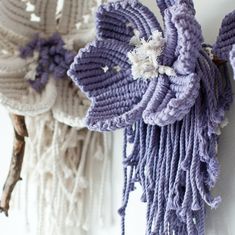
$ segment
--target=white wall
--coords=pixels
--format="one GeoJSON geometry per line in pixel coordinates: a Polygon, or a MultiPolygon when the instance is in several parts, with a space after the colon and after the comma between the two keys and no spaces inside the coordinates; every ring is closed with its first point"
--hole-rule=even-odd
{"type": "MultiPolygon", "coordinates": [[[[235,233],[235,175],[235,104],[234,104],[228,116],[230,121],[229,126],[225,128],[220,140],[219,156],[221,164],[221,177],[214,192],[218,192],[222,195],[223,201],[219,208],[215,211],[209,211],[207,220],[208,228],[207,235],[234,235],[235,233]]],[[[201,24],[203,29],[205,38],[208,43],[212,43],[215,39],[219,29],[219,26],[224,15],[234,9],[235,9],[235,4],[234,0],[195,0],[195,4],[197,11],[197,17],[201,24]]],[[[121,130],[115,133],[113,174],[114,194],[115,209],[114,213],[115,219],[115,224],[110,228],[101,231],[95,230],[94,235],[120,235],[119,224],[119,219],[116,213],[121,201],[121,193],[122,181],[121,174],[122,170],[121,166],[122,152],[122,135],[121,130]]],[[[0,187],[6,174],[11,152],[11,137],[12,131],[10,123],[6,113],[1,107],[0,110],[0,167],[0,187]]],[[[127,213],[127,235],[144,235],[145,207],[139,200],[140,192],[137,191],[131,195],[130,202],[127,213]]],[[[0,234],[15,235],[25,235],[23,219],[23,215],[19,212],[13,213],[9,219],[6,219],[0,214],[0,234]]],[[[155,0],[142,0],[142,2],[149,6],[153,11],[155,8],[155,0]]]]}

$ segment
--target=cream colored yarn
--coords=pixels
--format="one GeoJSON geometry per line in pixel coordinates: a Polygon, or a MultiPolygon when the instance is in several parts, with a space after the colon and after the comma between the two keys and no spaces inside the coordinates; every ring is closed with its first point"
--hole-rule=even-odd
{"type": "Polygon", "coordinates": [[[24,166],[23,183],[27,184],[21,190],[26,189],[26,193],[21,191],[21,195],[25,195],[23,199],[27,201],[26,217],[29,223],[29,234],[54,235],[90,234],[92,224],[103,226],[111,224],[111,212],[111,148],[112,138],[110,134],[103,134],[89,131],[86,129],[77,130],[54,120],[49,112],[34,118],[26,118],[27,126],[31,127],[29,130],[29,137],[26,147],[26,157],[24,166]],[[31,211],[31,206],[33,202],[37,196],[37,228],[36,233],[34,227],[30,226],[32,221],[30,219],[36,211],[31,211]]]}
{"type": "MultiPolygon", "coordinates": [[[[83,45],[92,40],[95,34],[94,14],[97,7],[102,1],[98,0],[69,0],[63,1],[61,6],[61,1],[53,0],[1,0],[0,3],[0,102],[12,112],[23,115],[34,116],[52,109],[55,102],[56,106],[53,111],[55,117],[60,121],[79,128],[82,127],[81,124],[77,119],[82,119],[85,114],[86,110],[80,102],[80,96],[78,92],[73,96],[66,95],[71,92],[67,89],[57,89],[57,86],[67,86],[66,79],[62,80],[66,84],[56,84],[52,82],[48,83],[44,91],[40,94],[30,88],[24,78],[27,72],[26,61],[18,56],[19,47],[25,45],[37,32],[44,36],[49,36],[55,32],[59,32],[65,42],[65,46],[76,51],[83,45]],[[80,103],[82,107],[75,105],[80,103]],[[61,97],[66,97],[66,99],[61,99],[61,97]],[[72,109],[67,110],[68,106],[72,109]],[[59,99],[56,103],[56,97],[59,99]],[[76,120],[72,118],[77,116],[76,120]],[[85,111],[82,114],[81,110],[85,111]],[[74,116],[71,118],[71,113],[74,116]],[[64,92],[67,94],[60,94],[64,92]]],[[[72,93],[74,88],[71,86],[72,93]]]]}
{"type": "Polygon", "coordinates": [[[111,135],[91,132],[84,128],[84,117],[90,104],[82,93],[69,79],[56,81],[51,78],[41,94],[31,89],[24,77],[29,70],[25,60],[21,59],[18,52],[20,46],[24,46],[37,32],[46,37],[56,32],[60,33],[65,43],[67,48],[78,51],[80,47],[92,40],[95,34],[94,12],[101,0],[64,0],[64,2],[53,0],[0,0],[0,102],[11,112],[25,116],[29,134],[26,145],[25,158],[23,166],[23,182],[17,197],[21,196],[27,206],[26,217],[31,230],[29,234],[46,235],[89,235],[90,225],[94,222],[103,225],[110,223],[111,205],[110,169],[111,159],[111,135]],[[31,220],[31,215],[36,213],[30,205],[37,205],[36,233],[31,220]]]}

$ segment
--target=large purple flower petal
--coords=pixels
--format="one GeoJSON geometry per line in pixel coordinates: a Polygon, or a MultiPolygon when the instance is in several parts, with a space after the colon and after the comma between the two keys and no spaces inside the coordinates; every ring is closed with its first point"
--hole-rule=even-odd
{"type": "Polygon", "coordinates": [[[120,1],[109,3],[105,5],[100,6],[97,13],[97,37],[104,39],[115,39],[120,41],[129,42],[131,38],[134,34],[134,30],[138,30],[140,32],[140,36],[145,38],[149,38],[153,31],[157,30],[161,31],[161,28],[156,18],[152,12],[148,8],[144,6],[136,0],[123,0],[125,1],[120,1]]]}
{"type": "Polygon", "coordinates": [[[147,107],[143,114],[144,121],[149,124],[162,126],[174,123],[175,121],[180,120],[189,112],[191,108],[195,103],[195,101],[198,96],[200,84],[200,77],[196,74],[191,74],[186,76],[168,77],[165,76],[159,77],[157,85],[154,94],[147,107]]]}
{"type": "Polygon", "coordinates": [[[115,40],[107,40],[103,41],[97,41],[89,45],[84,49],[80,51],[68,73],[75,83],[77,85],[81,88],[92,101],[92,105],[88,111],[87,118],[87,124],[90,129],[101,130],[111,130],[124,127],[131,124],[140,119],[143,111],[153,92],[154,83],[149,89],[148,86],[148,82],[141,80],[136,81],[132,78],[131,71],[131,65],[128,63],[127,52],[133,48],[129,45],[115,40]]]}
{"type": "Polygon", "coordinates": [[[191,10],[194,15],[195,13],[194,5],[192,0],[156,0],[158,6],[163,16],[164,14],[166,9],[170,7],[175,5],[176,4],[187,4],[187,5],[189,9],[190,10],[191,10]]]}
{"type": "Polygon", "coordinates": [[[156,124],[162,126],[174,123],[175,121],[180,120],[188,113],[194,104],[199,92],[200,82],[200,77],[197,75],[195,70],[201,47],[201,43],[202,39],[200,27],[196,21],[193,14],[188,11],[188,6],[184,4],[171,7],[165,11],[166,37],[166,47],[164,52],[163,63],[170,66],[173,64],[174,69],[178,75],[174,77],[162,76],[156,78],[158,81],[153,95],[146,109],[143,114],[144,121],[149,124],[156,124]]]}
{"type": "MultiPolygon", "coordinates": [[[[187,4],[177,4],[165,10],[166,28],[166,45],[162,59],[163,65],[173,66],[178,76],[172,77],[164,75],[159,76],[154,79],[146,81],[139,79],[137,81],[133,79],[131,68],[127,55],[134,47],[130,45],[126,41],[122,42],[112,39],[107,39],[96,42],[81,50],[70,70],[69,73],[73,80],[87,95],[93,101],[87,115],[87,124],[91,129],[100,130],[110,130],[128,126],[143,117],[145,122],[149,124],[166,125],[170,124],[182,119],[190,110],[194,104],[199,92],[200,78],[195,71],[201,45],[202,38],[200,26],[196,21],[192,12],[187,4]],[[119,71],[115,71],[115,67],[119,67],[119,71]]],[[[108,13],[112,12],[121,16],[123,12],[132,13],[133,4],[137,4],[137,1],[124,1],[124,3],[119,2],[110,4],[100,9],[105,20],[112,16],[108,13]]],[[[122,26],[128,23],[123,16],[124,21],[116,21],[116,27],[117,31],[114,37],[123,35],[122,26]]],[[[141,31],[143,37],[149,37],[152,33],[150,29],[148,33],[141,31]]],[[[137,21],[145,19],[141,14],[137,21]]]]}
{"type": "Polygon", "coordinates": [[[224,18],[222,22],[219,35],[213,49],[213,51],[220,59],[227,60],[229,59],[229,54],[232,49],[232,48],[235,43],[235,11],[233,11],[224,18]]]}
{"type": "Polygon", "coordinates": [[[198,58],[201,47],[202,39],[201,27],[196,20],[194,15],[190,12],[187,4],[177,4],[174,6],[169,8],[165,13],[165,26],[166,30],[165,34],[166,40],[166,48],[164,52],[164,63],[171,66],[174,61],[174,67],[177,73],[182,75],[186,75],[190,74],[194,72],[196,66],[196,62],[198,58]]]}

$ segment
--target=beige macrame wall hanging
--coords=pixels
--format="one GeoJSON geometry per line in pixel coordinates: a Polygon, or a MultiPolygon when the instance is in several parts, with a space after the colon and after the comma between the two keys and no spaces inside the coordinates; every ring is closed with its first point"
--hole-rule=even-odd
{"type": "MultiPolygon", "coordinates": [[[[8,214],[11,194],[17,181],[22,177],[21,187],[17,190],[16,197],[23,194],[28,205],[37,197],[37,235],[47,235],[86,234],[92,221],[99,219],[100,224],[109,223],[108,207],[111,208],[111,203],[103,203],[111,198],[111,188],[109,184],[110,174],[111,155],[110,151],[112,142],[111,135],[91,132],[84,128],[83,118],[90,104],[81,91],[71,83],[65,72],[79,48],[93,39],[95,32],[94,14],[97,7],[102,1],[96,0],[71,0],[67,1],[47,0],[0,0],[0,103],[5,106],[11,115],[15,131],[13,156],[10,171],[2,194],[1,203],[2,211],[8,214]]],[[[26,211],[27,222],[32,212],[29,206],[26,211]]]]}

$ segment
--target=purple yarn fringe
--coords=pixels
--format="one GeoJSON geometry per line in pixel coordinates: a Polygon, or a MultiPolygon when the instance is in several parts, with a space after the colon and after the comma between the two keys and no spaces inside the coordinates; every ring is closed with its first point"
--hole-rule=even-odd
{"type": "MultiPolygon", "coordinates": [[[[206,216],[205,204],[212,208],[216,208],[221,200],[220,197],[213,198],[209,191],[215,184],[219,174],[219,165],[216,154],[220,124],[224,119],[224,115],[232,101],[232,95],[230,81],[222,81],[221,72],[226,73],[226,68],[222,66],[221,71],[211,62],[206,52],[202,51],[198,60],[197,72],[204,75],[201,84],[200,94],[190,112],[185,116],[183,120],[163,127],[148,125],[141,120],[132,127],[125,128],[124,149],[124,163],[125,181],[123,199],[123,205],[119,211],[124,225],[127,204],[130,192],[135,189],[135,183],[139,183],[142,187],[143,193],[141,200],[147,204],[147,210],[146,214],[147,220],[147,235],[160,235],[164,234],[187,235],[205,235],[205,214],[206,216]],[[127,156],[126,151],[128,143],[133,145],[132,153],[127,156]]],[[[126,234],[122,229],[122,235],[126,234]]]]}

